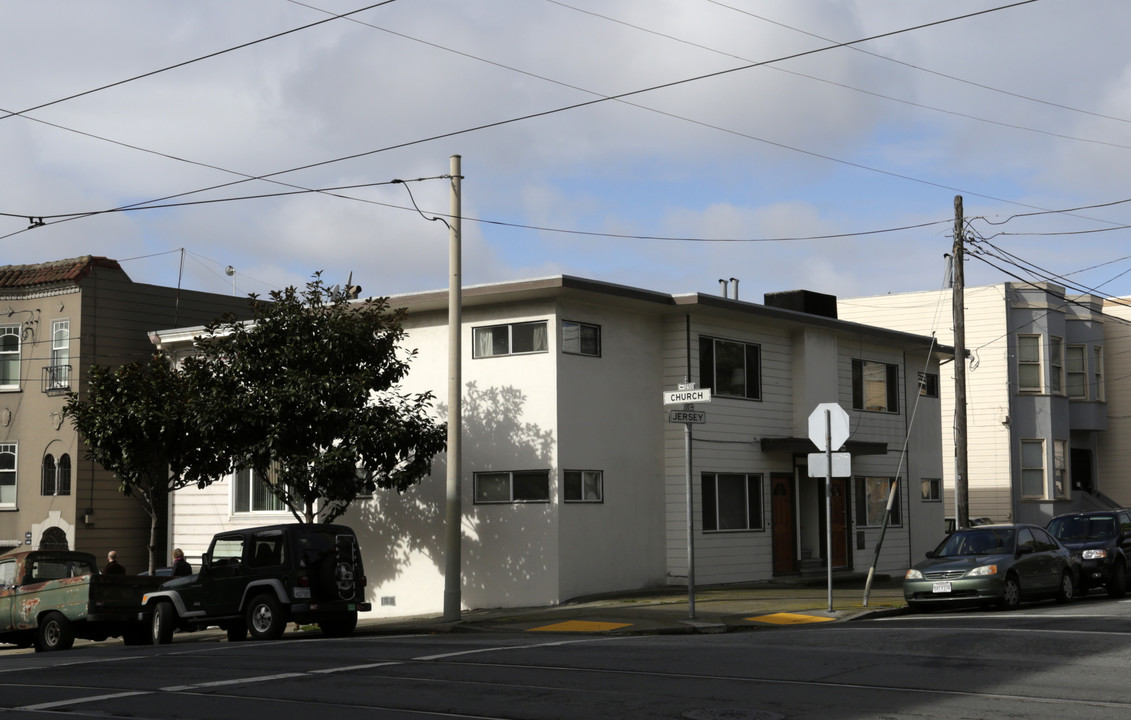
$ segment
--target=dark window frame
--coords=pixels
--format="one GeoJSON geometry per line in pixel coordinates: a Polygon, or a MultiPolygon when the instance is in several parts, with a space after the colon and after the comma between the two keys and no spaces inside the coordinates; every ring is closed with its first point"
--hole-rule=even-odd
{"type": "MultiPolygon", "coordinates": [[[[701,485],[701,523],[703,533],[766,532],[763,473],[703,472],[700,477],[701,485]],[[725,523],[720,512],[720,497],[719,482],[720,478],[729,481],[740,480],[744,494],[744,503],[729,506],[732,510],[736,507],[741,507],[745,516],[745,526],[719,527],[725,523]]],[[[731,493],[735,488],[730,488],[731,493]]],[[[728,524],[733,524],[733,519],[728,524]]]]}
{"type": "Polygon", "coordinates": [[[539,470],[499,471],[486,471],[473,473],[473,504],[495,505],[514,504],[543,504],[551,502],[550,483],[550,473],[548,469],[539,470]],[[507,498],[491,499],[481,492],[481,481],[492,476],[496,479],[503,475],[507,476],[507,498]],[[530,492],[530,481],[545,482],[545,493],[536,495],[530,492]]]}
{"type": "MultiPolygon", "coordinates": [[[[699,335],[700,382],[699,387],[712,390],[713,396],[762,401],[761,356],[761,344],[704,335],[699,335]],[[740,393],[731,392],[733,381],[725,387],[719,381],[719,361],[720,349],[728,349],[731,345],[740,347],[742,351],[743,366],[742,389],[740,393]],[[750,365],[754,366],[753,372],[750,365]]],[[[723,369],[733,373],[738,367],[729,366],[723,369]]]]}
{"type": "Polygon", "coordinates": [[[899,395],[899,364],[857,358],[853,358],[852,363],[852,403],[853,409],[865,412],[880,412],[892,414],[899,414],[900,410],[899,395]],[[885,408],[871,408],[865,407],[865,368],[872,365],[884,367],[885,387],[885,408]]]}
{"type": "Polygon", "coordinates": [[[602,357],[602,329],[600,325],[572,320],[562,320],[562,333],[561,348],[563,353],[591,357],[602,357]],[[577,339],[567,337],[566,326],[573,326],[577,328],[577,339]],[[585,333],[586,329],[592,332],[588,341],[596,346],[587,352],[585,333]]]}

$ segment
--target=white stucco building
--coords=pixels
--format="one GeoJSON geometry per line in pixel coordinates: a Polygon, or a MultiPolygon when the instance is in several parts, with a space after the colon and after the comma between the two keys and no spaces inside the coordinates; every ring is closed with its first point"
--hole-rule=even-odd
{"type": "MultiPolygon", "coordinates": [[[[692,486],[696,585],[762,580],[825,567],[825,480],[808,478],[809,416],[821,402],[837,402],[849,413],[852,477],[832,480],[833,567],[865,571],[873,560],[889,484],[898,477],[900,492],[876,570],[899,575],[939,541],[944,528],[940,413],[937,364],[953,352],[922,336],[834,319],[836,298],[805,292],[777,294],[768,306],[707,294],[672,295],[566,276],[468,287],[463,290],[462,599],[466,608],[548,605],[588,594],[688,582],[685,425],[669,423],[662,393],[688,380],[713,391],[705,422],[693,426],[692,486]]],[[[439,455],[430,478],[402,494],[390,492],[359,500],[340,520],[359,532],[374,615],[437,613],[443,609],[446,457],[439,455]]],[[[170,510],[171,541],[195,560],[215,531],[287,520],[245,475],[175,493],[170,510]]],[[[406,347],[418,350],[404,389],[434,392],[438,417],[445,419],[448,370],[447,291],[392,296],[391,305],[408,309],[406,347]]],[[[155,341],[172,351],[189,346],[194,328],[155,332],[155,341]]]]}

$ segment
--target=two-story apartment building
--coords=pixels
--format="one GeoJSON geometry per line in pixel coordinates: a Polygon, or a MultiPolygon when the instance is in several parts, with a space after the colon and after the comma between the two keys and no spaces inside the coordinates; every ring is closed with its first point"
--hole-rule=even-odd
{"type": "MultiPolygon", "coordinates": [[[[1106,321],[1102,299],[1090,295],[1066,296],[1064,288],[1050,283],[1012,282],[964,289],[965,345],[969,354],[966,373],[969,516],[1043,524],[1053,515],[1074,510],[1110,507],[1109,497],[1121,483],[1098,462],[1099,444],[1108,424],[1104,373],[1106,321]]],[[[936,335],[944,343],[953,343],[952,293],[951,289],[838,300],[839,315],[844,318],[910,332],[936,335]]],[[[947,364],[943,370],[941,393],[944,424],[943,457],[954,458],[954,366],[947,364]]],[[[954,463],[944,464],[948,514],[953,515],[954,463]]]]}
{"type": "Polygon", "coordinates": [[[135,500],[118,493],[119,481],[87,458],[84,442],[63,415],[67,391],[83,392],[92,365],[113,366],[149,357],[154,351],[146,332],[157,325],[210,322],[227,312],[248,315],[248,299],[134,283],[115,260],[88,256],[38,264],[0,266],[0,552],[18,546],[71,548],[91,552],[102,559],[113,548],[130,572],[142,571],[148,564],[149,519],[135,500]]]}
{"type": "MultiPolygon", "coordinates": [[[[899,575],[939,540],[944,531],[940,413],[938,395],[920,391],[924,375],[937,387],[939,361],[953,354],[927,337],[835,319],[835,297],[787,292],[760,304],[706,294],[673,295],[566,276],[463,288],[462,299],[462,600],[469,608],[555,604],[585,594],[687,582],[689,563],[685,424],[669,422],[663,393],[689,381],[712,392],[704,423],[692,425],[690,469],[695,581],[697,585],[761,580],[825,567],[829,526],[833,567],[866,571],[876,551],[889,487],[898,479],[897,501],[876,570],[899,575]],[[827,515],[824,477],[808,477],[809,415],[823,402],[837,402],[850,416],[851,477],[833,478],[827,515]]],[[[359,499],[341,520],[359,532],[374,613],[388,615],[437,612],[443,607],[446,458],[439,456],[428,479],[402,494],[387,492],[359,499]]],[[[241,472],[207,488],[178,490],[171,501],[171,541],[195,558],[215,531],[289,519],[253,477],[241,472]]],[[[447,291],[393,296],[390,303],[408,310],[406,346],[418,352],[405,383],[406,391],[432,390],[443,420],[448,373],[447,291]]],[[[187,351],[198,328],[154,332],[154,341],[175,354],[187,351]]]]}

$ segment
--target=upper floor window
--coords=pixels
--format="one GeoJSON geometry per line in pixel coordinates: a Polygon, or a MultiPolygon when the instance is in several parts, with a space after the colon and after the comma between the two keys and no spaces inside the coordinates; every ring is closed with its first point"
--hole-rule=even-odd
{"type": "Polygon", "coordinates": [[[1064,392],[1064,344],[1062,339],[1053,335],[1050,339],[1050,361],[1051,389],[1053,393],[1060,394],[1064,392]]]}
{"type": "Polygon", "coordinates": [[[1021,444],[1021,496],[1027,498],[1044,498],[1046,494],[1045,473],[1045,456],[1043,440],[1023,440],[1021,444]]]}
{"type": "Polygon", "coordinates": [[[1066,391],[1067,397],[1079,399],[1087,399],[1088,395],[1087,387],[1088,381],[1086,346],[1071,344],[1066,346],[1065,353],[1066,391]]]}
{"type": "Polygon", "coordinates": [[[63,454],[56,460],[50,453],[43,458],[42,471],[41,494],[45,496],[63,496],[71,494],[71,465],[69,455],[63,454]]]}
{"type": "Polygon", "coordinates": [[[761,399],[760,370],[760,346],[755,344],[704,337],[700,337],[700,387],[711,389],[714,395],[754,399],[761,399]]]}
{"type": "Polygon", "coordinates": [[[1053,440],[1054,458],[1053,476],[1055,497],[1059,499],[1067,499],[1067,474],[1066,457],[1067,453],[1066,448],[1067,444],[1065,440],[1053,440]]]}
{"type": "Polygon", "coordinates": [[[474,485],[474,500],[476,504],[485,503],[509,503],[550,502],[549,473],[546,469],[534,471],[494,472],[475,473],[473,477],[474,485]]]}
{"type": "Polygon", "coordinates": [[[918,377],[919,395],[924,397],[939,398],[939,378],[938,374],[932,373],[919,372],[918,377]]]}
{"type": "Polygon", "coordinates": [[[601,328],[597,325],[568,321],[562,321],[562,352],[573,354],[577,354],[593,356],[601,356],[601,328]]]}
{"type": "Polygon", "coordinates": [[[17,445],[13,443],[0,444],[0,506],[12,507],[16,505],[17,493],[17,471],[17,445]]]}
{"type": "Polygon", "coordinates": [[[702,473],[702,527],[705,532],[720,531],[763,530],[762,493],[762,478],[761,474],[702,473]]]}
{"type": "Polygon", "coordinates": [[[270,491],[270,478],[264,478],[250,469],[246,468],[237,471],[233,477],[232,503],[233,513],[252,513],[256,512],[275,513],[285,512],[287,508],[283,501],[270,491]]]}
{"type": "Polygon", "coordinates": [[[536,322],[518,323],[473,328],[473,357],[478,358],[526,353],[548,352],[547,324],[545,320],[536,322]]]}
{"type": "Polygon", "coordinates": [[[1041,377],[1042,373],[1041,362],[1041,350],[1040,346],[1041,336],[1037,335],[1018,335],[1017,340],[1018,384],[1018,391],[1040,391],[1042,387],[1041,377]]]}
{"type": "Polygon", "coordinates": [[[20,357],[21,349],[20,328],[17,324],[9,326],[0,326],[0,388],[18,388],[20,379],[20,357]]]}
{"type": "MultiPolygon", "coordinates": [[[[861,527],[878,527],[883,525],[884,517],[887,511],[888,497],[894,481],[888,477],[858,477],[855,484],[856,496],[856,524],[861,527]]],[[[895,489],[896,496],[891,504],[892,510],[888,522],[888,526],[898,526],[902,524],[901,513],[901,505],[898,484],[895,489]]]]}
{"type": "Polygon", "coordinates": [[[921,481],[921,500],[926,501],[942,501],[942,480],[939,478],[923,478],[921,481]]]}
{"type": "Polygon", "coordinates": [[[1098,401],[1105,401],[1103,370],[1103,355],[1101,346],[1094,346],[1093,351],[1093,368],[1092,370],[1094,378],[1094,399],[1098,401]]]}
{"type": "Polygon", "coordinates": [[[599,470],[564,470],[563,497],[566,502],[603,502],[603,473],[599,470]]]}
{"type": "Polygon", "coordinates": [[[856,359],[852,359],[852,378],[853,408],[862,410],[894,413],[899,411],[899,365],[856,359]]]}
{"type": "Polygon", "coordinates": [[[70,367],[69,363],[70,335],[69,319],[52,321],[52,339],[48,382],[51,389],[61,389],[70,387],[70,367]]]}

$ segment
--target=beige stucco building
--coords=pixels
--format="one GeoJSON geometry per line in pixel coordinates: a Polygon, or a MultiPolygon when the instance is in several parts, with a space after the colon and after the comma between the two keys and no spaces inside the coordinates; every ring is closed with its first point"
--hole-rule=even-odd
{"type": "Polygon", "coordinates": [[[146,331],[171,324],[210,322],[227,312],[248,313],[247,299],[134,283],[114,259],[88,256],[46,263],[0,267],[0,553],[15,546],[46,547],[54,546],[91,552],[102,560],[114,548],[127,569],[136,573],[148,566],[149,519],[136,501],[119,493],[117,480],[86,457],[85,445],[63,414],[67,391],[83,392],[88,371],[94,365],[113,366],[148,358],[153,352],[146,331]]]}
{"type": "MultiPolygon", "coordinates": [[[[828,313],[836,299],[811,293],[781,294],[765,305],[705,294],[673,295],[565,276],[463,288],[462,302],[462,602],[468,608],[555,604],[592,593],[688,582],[688,524],[685,425],[669,423],[663,393],[689,381],[713,391],[704,423],[692,425],[691,485],[695,583],[701,585],[761,580],[827,567],[825,479],[808,477],[809,417],[819,403],[837,402],[850,417],[851,477],[832,479],[831,558],[835,569],[867,570],[876,552],[888,487],[899,478],[898,501],[876,569],[899,576],[943,535],[939,398],[920,392],[919,373],[937,376],[939,360],[952,353],[926,337],[839,320],[828,313]]],[[[446,457],[440,455],[429,478],[402,494],[383,492],[358,500],[341,520],[359,532],[375,615],[440,612],[444,602],[446,457]]],[[[291,518],[244,473],[202,489],[188,488],[173,494],[170,539],[196,563],[213,532],[284,521],[291,518]]],[[[417,350],[404,390],[434,392],[438,419],[445,419],[448,366],[447,291],[393,296],[391,304],[408,309],[406,347],[417,350]]],[[[189,349],[197,328],[156,331],[154,341],[175,354],[189,349]]]]}

